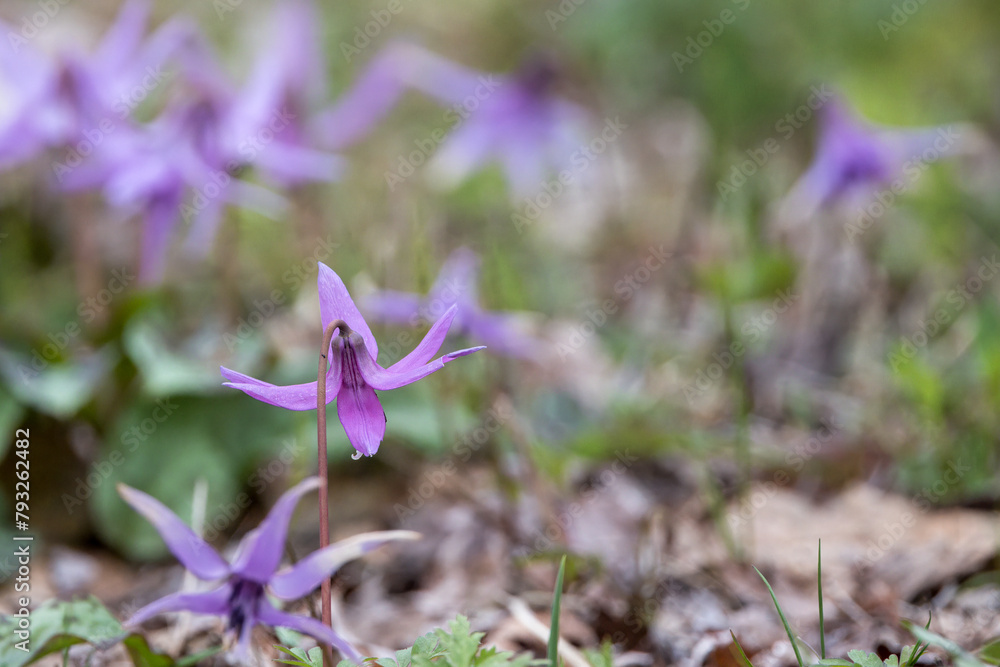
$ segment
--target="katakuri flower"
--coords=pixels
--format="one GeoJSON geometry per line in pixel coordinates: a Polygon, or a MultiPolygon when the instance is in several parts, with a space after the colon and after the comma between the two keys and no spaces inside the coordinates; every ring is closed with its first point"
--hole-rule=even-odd
{"type": "Polygon", "coordinates": [[[963,149],[962,135],[955,126],[904,128],[880,127],[862,120],[840,99],[834,98],[822,109],[818,144],[812,164],[787,195],[782,207],[803,220],[820,210],[843,202],[849,205],[867,204],[879,188],[899,181],[905,185],[927,164],[963,149]]]}
{"type": "MultiPolygon", "coordinates": [[[[455,304],[437,320],[417,347],[400,361],[385,369],[377,363],[378,346],[372,333],[339,276],[323,263],[318,263],[318,286],[323,332],[332,324],[337,332],[327,352],[329,364],[326,380],[326,404],[336,398],[338,415],[351,444],[357,451],[355,458],[374,455],[384,437],[387,419],[375,391],[391,390],[413,383],[442,368],[445,363],[480,350],[483,346],[456,351],[432,360],[441,346],[458,311],[455,304]]],[[[227,381],[223,385],[237,389],[263,402],[288,409],[302,411],[316,409],[318,399],[317,382],[286,386],[276,386],[223,367],[220,372],[227,381]]]]}
{"type": "Polygon", "coordinates": [[[294,600],[307,595],[344,564],[389,541],[419,539],[419,533],[396,530],[360,534],[314,552],[290,567],[279,570],[290,520],[296,505],[303,495],[318,488],[321,480],[314,477],[302,481],[281,496],[262,523],[243,538],[231,563],[227,563],[217,552],[157,499],[121,483],[117,489],[126,502],[153,524],[170,550],[186,569],[200,580],[221,582],[215,588],[200,592],[180,592],[168,595],[141,608],[126,622],[126,626],[136,626],[161,613],[183,611],[225,617],[228,630],[237,638],[235,652],[245,658],[248,654],[252,629],[256,625],[286,627],[308,635],[322,643],[334,646],[346,657],[357,662],[361,656],[351,644],[318,620],[281,611],[268,599],[268,594],[283,600],[294,600]]]}
{"type": "MultiPolygon", "coordinates": [[[[433,177],[444,186],[454,186],[473,173],[494,162],[500,163],[515,197],[529,196],[540,187],[548,173],[566,168],[583,143],[588,116],[580,107],[555,95],[558,71],[545,59],[530,60],[516,73],[506,76],[483,73],[461,66],[412,44],[396,42],[386,47],[360,75],[354,85],[326,112],[318,119],[326,145],[338,150],[361,139],[390,111],[407,88],[416,89],[450,108],[444,117],[453,124],[452,134],[445,140],[428,165],[433,177]]],[[[387,176],[393,186],[393,177],[401,180],[406,175],[393,172],[387,176]]]]}
{"type": "Polygon", "coordinates": [[[492,351],[516,357],[531,358],[536,356],[538,341],[525,334],[518,325],[519,314],[487,311],[480,307],[477,288],[480,260],[472,250],[464,247],[455,250],[444,263],[436,280],[426,296],[391,290],[376,291],[362,303],[366,312],[383,321],[415,325],[421,322],[434,322],[453,306],[457,308],[451,330],[486,345],[492,351]]]}

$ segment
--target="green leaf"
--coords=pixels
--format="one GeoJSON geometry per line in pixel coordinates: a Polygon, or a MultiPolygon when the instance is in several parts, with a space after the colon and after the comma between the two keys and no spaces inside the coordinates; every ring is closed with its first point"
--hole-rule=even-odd
{"type": "MultiPolygon", "coordinates": [[[[120,498],[115,487],[119,481],[140,489],[161,501],[184,521],[189,522],[192,515],[192,490],[197,480],[204,479],[208,489],[204,534],[211,541],[236,529],[241,513],[253,503],[251,492],[266,489],[268,484],[281,483],[282,477],[265,466],[266,475],[261,475],[262,463],[279,455],[287,411],[265,409],[257,402],[234,392],[234,396],[214,398],[181,397],[137,402],[123,413],[106,439],[102,451],[93,467],[100,474],[96,488],[80,484],[62,494],[61,501],[71,513],[92,493],[89,504],[97,531],[106,542],[134,560],[150,560],[166,557],[168,553],[161,537],[151,525],[120,498]]],[[[291,468],[282,463],[277,473],[291,468]]]]}
{"type": "Polygon", "coordinates": [[[559,630],[561,600],[563,589],[566,560],[566,555],[562,555],[558,571],[551,615],[551,621],[547,652],[548,663],[549,667],[558,667],[558,652],[559,630]]]}
{"type": "Polygon", "coordinates": [[[902,625],[920,641],[943,649],[953,660],[956,667],[985,667],[985,663],[953,642],[925,628],[915,624],[908,620],[903,620],[902,625]]]}
{"type": "Polygon", "coordinates": [[[1000,637],[990,642],[978,650],[978,656],[985,662],[992,665],[1000,665],[1000,637]]]}
{"type": "Polygon", "coordinates": [[[798,645],[785,616],[782,611],[778,602],[775,594],[771,586],[764,575],[754,566],[754,569],[764,582],[769,592],[788,637],[792,645],[799,667],[804,667],[804,665],[798,645]]]}
{"type": "MultiPolygon", "coordinates": [[[[280,663],[294,665],[301,667],[323,667],[322,649],[318,647],[313,648],[307,653],[305,649],[299,648],[289,648],[279,645],[274,645],[276,649],[291,656],[293,660],[276,658],[275,661],[280,663]]],[[[342,660],[341,664],[346,662],[342,660]]],[[[350,664],[354,664],[347,661],[350,664]]]]}
{"type": "Polygon", "coordinates": [[[5,656],[4,667],[20,667],[31,664],[44,656],[59,652],[71,646],[84,643],[101,644],[123,637],[124,633],[121,625],[94,596],[86,599],[67,602],[52,600],[46,602],[31,612],[30,621],[31,634],[28,653],[15,648],[20,639],[13,634],[18,625],[18,619],[12,616],[4,617],[0,622],[0,656],[5,656]]]}
{"type": "Polygon", "coordinates": [[[745,667],[753,667],[752,663],[749,659],[740,643],[739,642],[734,632],[730,630],[731,638],[732,636],[733,643],[737,650],[738,656],[742,662],[745,667]]]}
{"type": "Polygon", "coordinates": [[[861,650],[856,649],[848,651],[848,657],[861,667],[883,667],[883,661],[879,658],[877,654],[871,653],[861,650]]]}
{"type": "Polygon", "coordinates": [[[32,371],[31,361],[0,349],[0,375],[15,398],[22,404],[31,406],[48,415],[62,419],[75,415],[91,398],[100,386],[109,369],[117,362],[118,355],[110,346],[79,361],[51,364],[39,372],[32,371]]]}
{"type": "Polygon", "coordinates": [[[175,667],[174,661],[167,656],[155,653],[150,648],[145,638],[137,634],[133,634],[122,640],[135,667],[175,667]]]}
{"type": "MultiPolygon", "coordinates": [[[[599,651],[591,649],[584,648],[583,652],[589,663],[594,667],[614,667],[613,643],[606,639],[602,644],[599,651]]],[[[752,665],[747,666],[752,667],[752,665]]]]}
{"type": "Polygon", "coordinates": [[[220,378],[216,367],[191,360],[191,355],[183,356],[173,353],[161,333],[162,326],[157,317],[146,314],[132,318],[123,330],[122,341],[126,353],[139,369],[142,379],[144,392],[153,396],[166,396],[187,393],[196,393],[219,390],[220,378]]]}

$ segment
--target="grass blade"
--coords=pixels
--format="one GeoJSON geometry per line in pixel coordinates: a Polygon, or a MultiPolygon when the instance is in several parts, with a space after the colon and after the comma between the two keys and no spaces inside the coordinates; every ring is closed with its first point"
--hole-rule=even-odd
{"type": "Polygon", "coordinates": [[[730,631],[733,641],[733,642],[738,651],[738,657],[742,660],[742,664],[746,667],[753,667],[752,663],[747,656],[744,650],[736,637],[735,633],[731,629],[730,631]]]}
{"type": "Polygon", "coordinates": [[[824,615],[823,603],[822,582],[821,547],[821,538],[818,542],[817,580],[818,584],[818,599],[819,619],[820,641],[820,659],[826,659],[825,648],[825,638],[824,615]]]}
{"type": "Polygon", "coordinates": [[[772,587],[762,573],[755,567],[753,568],[758,574],[766,585],[781,621],[792,645],[799,667],[805,667],[798,645],[788,623],[786,618],[781,609],[772,587]]]}
{"type": "Polygon", "coordinates": [[[561,559],[557,577],[554,595],[547,655],[549,667],[558,667],[558,652],[559,630],[560,611],[566,561],[565,554],[561,559]]]}

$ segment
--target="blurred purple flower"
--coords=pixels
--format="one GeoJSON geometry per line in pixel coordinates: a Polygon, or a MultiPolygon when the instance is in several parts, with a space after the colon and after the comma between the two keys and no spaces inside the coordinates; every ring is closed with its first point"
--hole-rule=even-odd
{"type": "MultiPolygon", "coordinates": [[[[378,347],[371,330],[358,310],[341,278],[323,263],[319,263],[318,287],[323,331],[333,322],[339,322],[338,335],[332,340],[328,357],[330,362],[326,378],[326,399],[328,404],[336,398],[338,415],[350,442],[357,451],[355,458],[375,455],[385,434],[386,417],[375,391],[395,389],[413,383],[442,368],[448,362],[484,348],[478,347],[457,351],[432,360],[442,344],[458,309],[454,305],[433,325],[423,340],[410,354],[394,365],[384,369],[377,363],[378,347]]],[[[300,411],[317,409],[317,382],[286,386],[275,386],[223,367],[221,371],[228,387],[236,388],[257,399],[272,405],[300,411]]]]}
{"type": "Polygon", "coordinates": [[[859,118],[843,102],[835,97],[823,107],[816,155],[811,165],[789,193],[785,205],[793,208],[799,216],[808,217],[820,209],[844,202],[851,204],[866,203],[875,194],[877,189],[900,179],[912,179],[911,169],[941,158],[959,149],[960,135],[951,127],[915,128],[911,129],[878,127],[859,118]]]}
{"type": "Polygon", "coordinates": [[[490,350],[515,357],[534,358],[539,342],[520,331],[516,323],[517,315],[485,311],[479,304],[477,287],[480,260],[472,250],[463,247],[454,251],[445,262],[435,282],[426,296],[389,290],[378,291],[364,301],[365,310],[381,321],[416,325],[422,321],[434,322],[452,307],[457,309],[452,326],[454,331],[486,345],[490,350]]]}
{"type": "MultiPolygon", "coordinates": [[[[388,46],[373,60],[343,97],[317,120],[323,141],[334,150],[339,150],[363,138],[392,108],[407,88],[419,90],[450,108],[444,117],[452,126],[452,132],[431,160],[430,167],[439,182],[451,187],[494,161],[500,164],[516,197],[532,195],[550,171],[557,171],[568,166],[572,154],[580,147],[587,116],[581,108],[556,96],[553,91],[558,78],[555,69],[545,60],[532,61],[513,75],[503,76],[482,73],[463,67],[412,44],[395,43],[388,46]]],[[[389,174],[401,181],[402,176],[389,174]]]]}
{"type": "Polygon", "coordinates": [[[141,608],[125,624],[134,627],[161,613],[182,611],[221,616],[227,619],[227,629],[237,637],[236,653],[244,659],[248,657],[252,629],[257,624],[286,627],[311,636],[322,643],[334,646],[347,658],[358,662],[361,656],[347,641],[317,620],[280,611],[268,601],[267,593],[284,600],[294,600],[307,595],[344,564],[389,541],[417,539],[420,534],[409,531],[386,531],[361,534],[313,552],[291,567],[278,571],[285,544],[288,526],[296,505],[303,495],[318,488],[321,480],[314,477],[305,480],[283,494],[260,525],[242,539],[232,563],[228,563],[210,546],[157,499],[121,483],[117,489],[126,502],[153,524],[170,550],[186,569],[202,581],[223,581],[219,586],[205,592],[181,592],[168,595],[141,608]]]}
{"type": "Polygon", "coordinates": [[[0,165],[10,165],[32,158],[47,148],[76,146],[90,140],[92,150],[102,137],[127,118],[139,93],[143,99],[165,76],[162,67],[181,48],[194,32],[192,25],[184,20],[169,21],[145,41],[144,34],[151,3],[146,0],[129,0],[123,6],[117,18],[95,51],[91,55],[64,54],[54,59],[33,50],[15,30],[2,25],[8,36],[0,45],[0,83],[13,91],[7,96],[12,105],[0,122],[0,165]]]}
{"type": "Polygon", "coordinates": [[[325,78],[318,31],[320,24],[313,4],[307,0],[293,0],[277,5],[269,23],[274,39],[261,52],[248,80],[241,90],[234,91],[227,78],[215,67],[205,68],[205,60],[212,61],[211,55],[206,54],[188,59],[186,77],[197,80],[211,102],[211,114],[203,114],[206,127],[200,129],[199,135],[213,138],[214,144],[205,159],[211,164],[255,167],[270,182],[287,187],[311,181],[330,181],[339,178],[343,170],[343,160],[335,155],[316,150],[309,119],[313,109],[320,106],[325,78]]]}

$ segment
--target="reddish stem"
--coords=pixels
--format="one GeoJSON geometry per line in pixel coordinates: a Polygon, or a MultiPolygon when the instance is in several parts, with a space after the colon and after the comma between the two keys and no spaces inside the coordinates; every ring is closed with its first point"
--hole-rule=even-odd
{"type": "MultiPolygon", "coordinates": [[[[320,536],[320,550],[330,545],[329,524],[328,473],[326,411],[326,377],[328,369],[328,356],[334,331],[340,328],[341,336],[351,331],[342,320],[335,320],[326,327],[319,361],[317,383],[318,471],[321,482],[319,490],[320,536]]],[[[332,627],[331,580],[327,578],[323,580],[321,589],[322,623],[328,627],[332,627]]],[[[324,661],[328,667],[333,667],[331,648],[324,646],[324,661]]]]}

